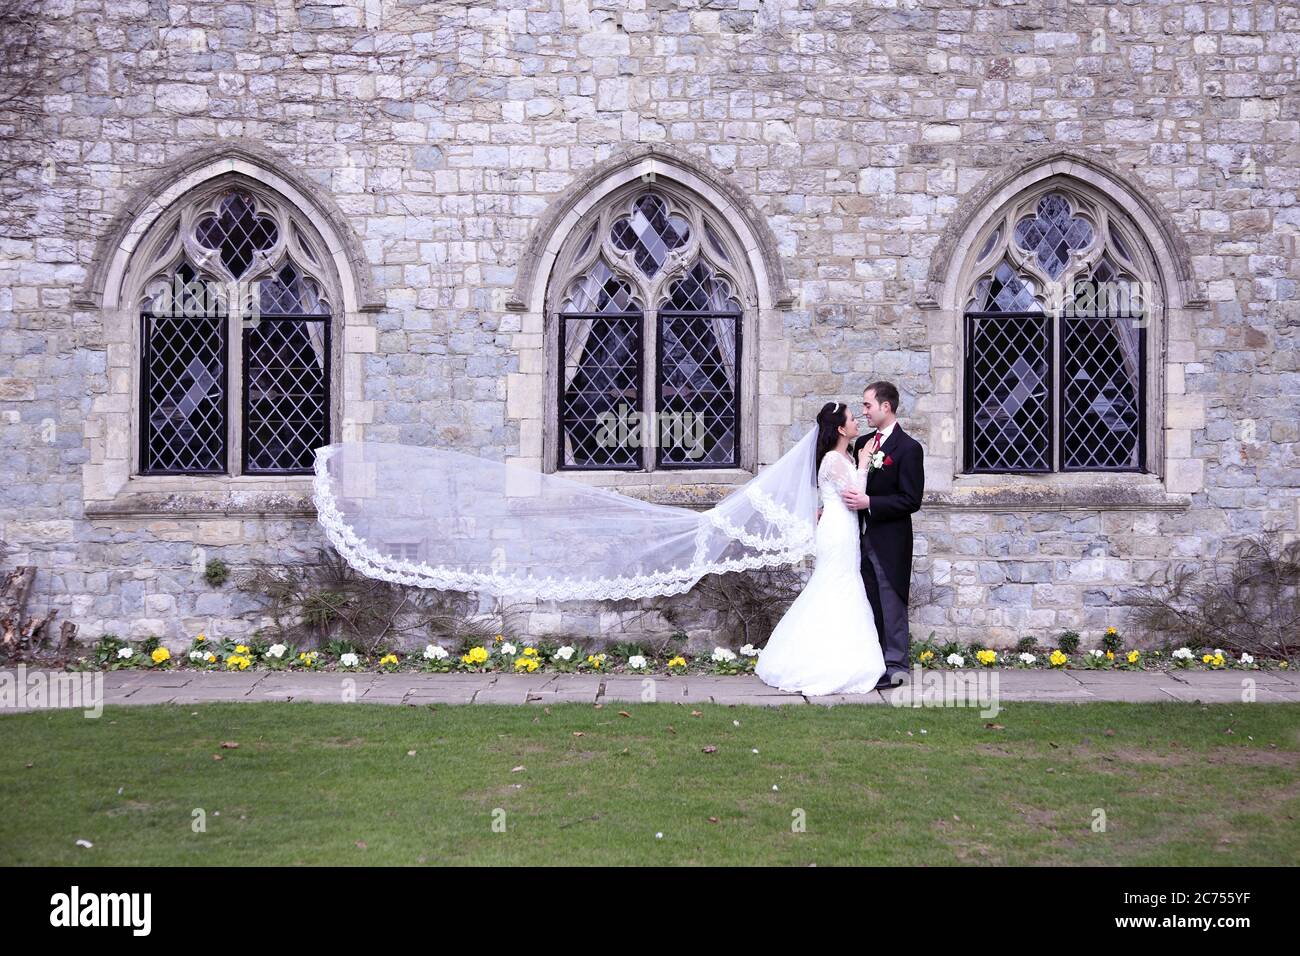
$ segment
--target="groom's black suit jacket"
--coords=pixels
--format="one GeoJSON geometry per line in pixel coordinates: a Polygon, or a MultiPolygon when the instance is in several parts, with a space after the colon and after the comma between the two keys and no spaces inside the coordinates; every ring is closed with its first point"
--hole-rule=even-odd
{"type": "MultiPolygon", "coordinates": [[[[872,470],[867,480],[866,493],[870,499],[870,508],[858,511],[861,534],[868,537],[892,587],[904,603],[908,603],[913,555],[913,535],[911,515],[921,507],[924,486],[923,447],[896,422],[892,431],[880,449],[891,462],[881,468],[872,470]]],[[[859,450],[873,446],[876,432],[858,437],[853,446],[854,462],[858,462],[859,450]]]]}

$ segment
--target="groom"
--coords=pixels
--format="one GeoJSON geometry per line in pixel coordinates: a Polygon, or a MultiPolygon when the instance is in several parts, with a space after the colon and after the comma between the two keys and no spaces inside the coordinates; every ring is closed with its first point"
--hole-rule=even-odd
{"type": "Polygon", "coordinates": [[[877,380],[864,389],[863,414],[874,431],[859,437],[853,445],[854,460],[861,467],[871,460],[864,494],[850,489],[842,493],[846,506],[859,512],[862,557],[861,570],[882,645],[886,669],[877,689],[898,685],[906,681],[909,652],[908,604],[913,550],[911,515],[921,507],[924,484],[922,445],[904,432],[896,419],[900,393],[892,383],[877,380]]]}

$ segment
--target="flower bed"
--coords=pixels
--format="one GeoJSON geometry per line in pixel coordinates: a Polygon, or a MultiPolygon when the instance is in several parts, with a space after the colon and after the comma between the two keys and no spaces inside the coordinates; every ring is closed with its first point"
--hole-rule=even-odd
{"type": "MultiPolygon", "coordinates": [[[[338,641],[323,649],[302,649],[279,643],[241,639],[216,640],[199,633],[186,653],[174,656],[156,637],[133,643],[108,634],[95,645],[91,654],[70,663],[68,669],[175,669],[217,671],[261,670],[422,672],[427,673],[602,673],[661,675],[699,673],[735,675],[752,673],[760,650],[748,643],[736,651],[717,646],[710,654],[689,656],[684,652],[648,654],[635,645],[619,645],[621,650],[584,652],[575,644],[513,641],[501,636],[454,650],[434,641],[421,650],[403,655],[390,650],[369,655],[338,641]]],[[[928,669],[1004,668],[1027,669],[1153,670],[1182,669],[1288,670],[1294,665],[1287,659],[1257,660],[1247,652],[1235,657],[1222,649],[1165,648],[1142,650],[1126,646],[1113,626],[1101,636],[1099,648],[1079,650],[1079,635],[1067,631],[1052,648],[1039,648],[1024,640],[1013,650],[927,641],[913,643],[911,661],[928,669]]]]}

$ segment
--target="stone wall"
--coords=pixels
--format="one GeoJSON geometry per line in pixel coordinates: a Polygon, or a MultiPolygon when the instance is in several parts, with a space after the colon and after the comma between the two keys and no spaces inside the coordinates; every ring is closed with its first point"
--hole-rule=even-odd
{"type": "MultiPolygon", "coordinates": [[[[50,0],[36,21],[52,77],[33,117],[0,116],[1,152],[23,190],[0,240],[0,532],[15,562],[39,566],[35,605],[57,607],[90,638],[109,631],[185,644],[196,630],[242,634],[259,624],[245,596],[201,584],[202,561],[299,560],[320,544],[302,481],[146,481],[130,476],[130,437],[135,406],[132,315],[118,300],[131,246],[160,206],[202,177],[235,171],[294,194],[331,240],[345,301],[341,436],[444,445],[542,465],[546,270],[571,210],[621,177],[653,169],[709,196],[749,238],[758,292],[757,461],[770,461],[796,438],[824,400],[856,401],[865,382],[884,376],[903,389],[902,423],[927,448],[927,499],[918,524],[916,578],[941,588],[914,612],[914,632],[1000,642],[1125,623],[1116,590],[1180,561],[1205,563],[1237,538],[1263,529],[1300,530],[1297,267],[1300,8],[1290,3],[1119,3],[743,0],[601,3],[573,0],[415,6],[380,0],[289,3],[50,0]],[[982,220],[1004,197],[1053,175],[1112,197],[1140,226],[1160,266],[1164,311],[1153,331],[1152,468],[1143,476],[961,476],[960,314],[965,256],[982,220]]],[[[663,473],[617,479],[632,493],[704,505],[744,476],[721,473],[702,483],[663,473]]],[[[617,610],[538,608],[530,630],[615,633],[625,623],[617,610]]]]}

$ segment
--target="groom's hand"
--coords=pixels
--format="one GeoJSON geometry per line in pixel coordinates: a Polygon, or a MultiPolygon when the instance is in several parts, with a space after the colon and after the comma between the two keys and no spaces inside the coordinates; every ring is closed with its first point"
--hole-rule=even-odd
{"type": "Polygon", "coordinates": [[[841,494],[845,504],[851,510],[859,510],[869,508],[870,504],[870,499],[868,495],[852,490],[845,490],[841,494]]]}

